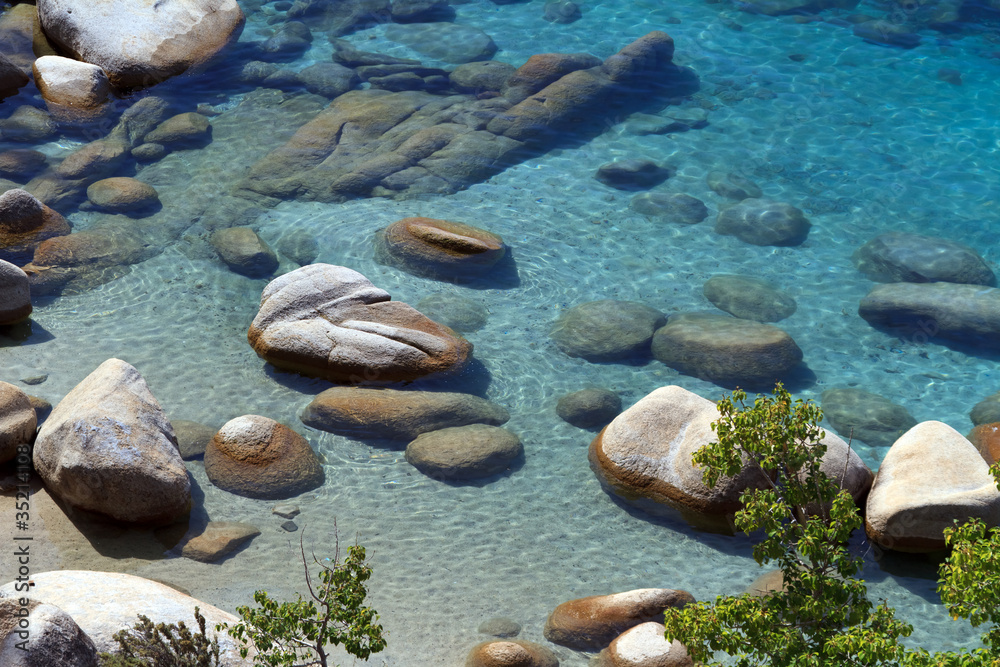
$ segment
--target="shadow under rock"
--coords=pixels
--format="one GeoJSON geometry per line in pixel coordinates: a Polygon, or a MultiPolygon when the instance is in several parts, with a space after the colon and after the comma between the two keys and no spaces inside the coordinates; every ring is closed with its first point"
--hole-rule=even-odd
{"type": "Polygon", "coordinates": [[[16,324],[0,326],[0,348],[39,344],[54,340],[54,336],[38,323],[29,319],[16,324]]]}

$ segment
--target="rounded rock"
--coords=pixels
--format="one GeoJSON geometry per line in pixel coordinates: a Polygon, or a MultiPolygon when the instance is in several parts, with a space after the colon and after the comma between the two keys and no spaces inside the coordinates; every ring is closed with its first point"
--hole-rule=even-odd
{"type": "Polygon", "coordinates": [[[595,178],[602,183],[611,187],[622,190],[646,189],[663,182],[669,177],[670,172],[658,164],[648,159],[624,159],[601,165],[596,172],[595,178]]]}
{"type": "Polygon", "coordinates": [[[0,665],[7,667],[31,667],[44,665],[55,667],[99,667],[97,648],[92,640],[68,613],[51,604],[42,603],[32,599],[23,607],[19,600],[24,594],[18,589],[8,597],[0,597],[0,665]],[[18,617],[26,611],[20,631],[28,633],[29,640],[25,641],[18,633],[18,617]]]}
{"type": "Polygon", "coordinates": [[[668,642],[665,638],[665,628],[663,624],[655,622],[646,622],[638,625],[624,632],[612,641],[610,645],[598,655],[597,662],[601,667],[693,667],[694,663],[683,644],[676,640],[668,642]]]}
{"type": "Polygon", "coordinates": [[[405,459],[424,474],[435,479],[452,480],[468,480],[486,477],[502,472],[508,468],[511,462],[524,452],[518,436],[502,428],[481,424],[473,424],[465,426],[441,429],[421,434],[406,447],[405,459]]]}
{"type": "Polygon", "coordinates": [[[232,227],[216,231],[211,238],[211,243],[221,259],[233,272],[252,278],[259,278],[271,275],[278,268],[279,262],[276,254],[264,240],[260,238],[254,230],[248,227],[232,227]]]}
{"type": "Polygon", "coordinates": [[[656,192],[646,192],[634,196],[630,203],[630,208],[641,215],[662,219],[668,222],[687,225],[697,224],[705,219],[708,215],[708,209],[702,201],[692,196],[680,193],[671,194],[656,192]]]}
{"type": "Polygon", "coordinates": [[[229,492],[250,498],[283,499],[295,496],[320,486],[325,481],[322,465],[306,439],[286,426],[266,417],[255,415],[245,415],[229,421],[215,434],[204,455],[206,473],[214,485],[229,492]]]}
{"type": "Polygon", "coordinates": [[[891,447],[896,440],[918,423],[905,408],[880,395],[856,388],[830,388],[821,394],[821,404],[824,415],[842,436],[856,438],[873,447],[891,447]]]}
{"type": "Polygon", "coordinates": [[[986,462],[991,465],[1000,459],[1000,422],[980,424],[974,427],[967,437],[970,442],[977,448],[986,462]]]}
{"type": "Polygon", "coordinates": [[[15,324],[29,318],[33,309],[30,294],[30,283],[27,275],[22,269],[11,263],[0,259],[0,326],[15,324]]]}
{"type": "Polygon", "coordinates": [[[181,148],[207,142],[211,136],[211,126],[208,120],[204,115],[194,112],[188,112],[166,119],[144,137],[144,142],[162,144],[168,148],[181,148]]]}
{"type": "Polygon", "coordinates": [[[743,384],[772,386],[775,381],[785,378],[803,359],[802,351],[785,331],[771,325],[710,313],[688,313],[671,316],[667,324],[655,332],[651,347],[653,356],[665,364],[685,374],[720,384],[743,384]]]}
{"type": "Polygon", "coordinates": [[[43,169],[47,163],[47,156],[40,151],[29,149],[14,149],[0,152],[0,177],[17,179],[27,179],[33,176],[43,169]]]}
{"type": "Polygon", "coordinates": [[[133,178],[123,177],[113,177],[94,182],[87,189],[87,196],[90,202],[99,210],[111,213],[125,213],[150,209],[159,204],[158,193],[151,185],[133,178]]]}
{"type": "Polygon", "coordinates": [[[23,189],[16,188],[7,191],[0,195],[0,259],[21,266],[31,261],[35,248],[44,241],[57,236],[69,235],[71,229],[69,223],[63,216],[47,206],[23,189]]]}
{"type": "Polygon", "coordinates": [[[987,397],[976,404],[970,412],[970,418],[973,424],[977,425],[1000,422],[1000,391],[987,397]]]}
{"type": "Polygon", "coordinates": [[[397,267],[415,275],[434,277],[439,276],[452,276],[456,277],[484,273],[494,266],[506,254],[506,247],[501,237],[484,230],[462,223],[419,217],[412,217],[397,221],[379,232],[375,237],[376,259],[381,263],[397,267]]]}
{"type": "Polygon", "coordinates": [[[881,235],[865,244],[854,253],[853,258],[859,270],[873,280],[881,282],[945,282],[987,285],[994,285],[996,281],[994,274],[980,255],[971,247],[949,240],[925,235],[897,232],[890,232],[881,235]]]}
{"type": "Polygon", "coordinates": [[[731,275],[715,275],[703,285],[704,296],[716,307],[738,318],[762,322],[776,322],[791,316],[796,310],[796,302],[790,297],[784,294],[765,281],[747,276],[731,275]]]}
{"type": "Polygon", "coordinates": [[[761,197],[763,193],[755,183],[739,175],[720,171],[712,171],[707,176],[707,183],[712,190],[721,196],[739,201],[750,198],[755,199],[761,197]]]}
{"type": "Polygon", "coordinates": [[[505,83],[515,70],[513,65],[497,61],[481,61],[459,65],[450,73],[449,78],[452,85],[460,92],[476,94],[486,91],[498,92],[502,90],[505,83]]]}
{"type": "Polygon", "coordinates": [[[0,380],[0,464],[13,460],[18,456],[18,448],[26,445],[30,445],[34,439],[37,422],[37,416],[28,396],[16,386],[0,380]]]}
{"type": "Polygon", "coordinates": [[[622,401],[618,394],[610,390],[598,388],[588,388],[568,394],[560,398],[556,407],[557,415],[571,425],[586,429],[605,426],[610,422],[622,411],[622,401]]]}
{"type": "Polygon", "coordinates": [[[477,629],[478,633],[486,634],[497,637],[508,638],[517,636],[521,631],[521,625],[511,619],[504,617],[494,617],[480,624],[477,629]]]}
{"type": "Polygon", "coordinates": [[[717,217],[715,229],[716,233],[734,236],[747,243],[755,245],[791,246],[803,243],[807,237],[811,224],[804,216],[801,210],[789,204],[763,199],[749,198],[721,211],[717,217]]]}
{"type": "Polygon", "coordinates": [[[559,663],[558,658],[548,648],[536,643],[520,640],[505,639],[488,641],[475,646],[470,652],[465,663],[465,667],[558,667],[559,663]]]}
{"type": "Polygon", "coordinates": [[[32,68],[36,83],[45,101],[59,105],[84,109],[95,109],[106,103],[111,91],[111,85],[105,73],[99,66],[59,56],[42,56],[34,61],[32,68]]]}
{"type": "Polygon", "coordinates": [[[648,355],[650,342],[656,329],[662,326],[667,319],[661,312],[642,303],[612,300],[601,300],[580,304],[563,312],[555,322],[550,337],[563,352],[572,357],[580,357],[592,362],[615,361],[632,357],[648,355]]]}

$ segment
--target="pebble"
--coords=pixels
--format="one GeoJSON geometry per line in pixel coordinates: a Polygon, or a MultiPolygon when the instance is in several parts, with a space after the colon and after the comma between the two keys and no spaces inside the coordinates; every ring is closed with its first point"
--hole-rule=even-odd
{"type": "Polygon", "coordinates": [[[21,382],[28,385],[37,385],[43,383],[47,380],[48,376],[46,373],[41,375],[28,377],[21,379],[21,382]]]}
{"type": "Polygon", "coordinates": [[[282,518],[288,519],[292,519],[300,513],[299,507],[293,504],[287,503],[279,503],[272,508],[272,513],[282,518]]]}
{"type": "Polygon", "coordinates": [[[294,532],[298,530],[298,525],[294,521],[288,520],[279,525],[282,529],[288,532],[294,532]]]}

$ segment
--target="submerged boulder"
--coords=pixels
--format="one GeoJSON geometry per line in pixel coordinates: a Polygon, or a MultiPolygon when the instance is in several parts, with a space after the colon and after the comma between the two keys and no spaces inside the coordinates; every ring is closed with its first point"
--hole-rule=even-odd
{"type": "Polygon", "coordinates": [[[703,285],[703,294],[716,307],[738,318],[762,322],[776,322],[791,316],[795,312],[797,305],[794,299],[775,288],[766,281],[748,276],[734,275],[715,275],[703,285]]]}
{"type": "Polygon", "coordinates": [[[773,385],[774,381],[783,379],[801,363],[804,355],[790,335],[781,329],[770,325],[713,313],[683,313],[671,316],[667,323],[654,333],[651,346],[653,356],[665,364],[683,373],[721,384],[773,385]]]}
{"type": "Polygon", "coordinates": [[[974,445],[951,427],[941,422],[929,421],[916,425],[894,443],[883,459],[868,498],[865,526],[869,538],[881,547],[900,551],[923,552],[945,549],[944,529],[972,518],[982,519],[990,528],[1000,526],[1000,493],[989,470],[989,465],[974,445]]]}
{"type": "Polygon", "coordinates": [[[248,340],[258,355],[279,368],[338,381],[380,383],[406,381],[437,373],[456,373],[464,367],[472,353],[472,345],[452,330],[429,319],[407,304],[393,301],[388,293],[375,287],[368,279],[351,269],[325,264],[311,264],[279,277],[267,285],[262,293],[260,309],[248,332],[248,340]]]}
{"type": "Polygon", "coordinates": [[[211,243],[222,261],[234,272],[252,278],[259,278],[272,275],[279,266],[277,255],[263,239],[250,227],[231,227],[216,231],[211,237],[211,243]]]}
{"type": "Polygon", "coordinates": [[[148,87],[207,61],[240,35],[245,19],[236,0],[178,0],[167,3],[123,3],[119,0],[39,0],[37,4],[39,19],[47,37],[76,59],[99,66],[106,72],[112,84],[123,89],[148,87]]]}
{"type": "Polygon", "coordinates": [[[617,637],[627,630],[644,623],[663,621],[663,613],[667,608],[682,607],[696,600],[691,594],[682,590],[655,588],[647,588],[607,595],[593,596],[571,600],[558,605],[549,616],[544,627],[544,637],[553,643],[579,650],[591,651],[605,648],[617,637]]]}
{"type": "Polygon", "coordinates": [[[854,253],[853,259],[859,270],[873,280],[881,282],[948,282],[987,285],[994,285],[996,281],[994,274],[980,255],[972,248],[950,240],[925,235],[897,232],[890,232],[881,235],[865,244],[854,253]]]}
{"type": "Polygon", "coordinates": [[[550,337],[563,352],[572,357],[580,357],[592,362],[607,362],[648,355],[653,333],[667,321],[663,313],[643,303],[606,299],[576,305],[561,313],[550,333],[550,337]]]}
{"type": "Polygon", "coordinates": [[[715,231],[723,235],[732,235],[747,243],[755,245],[789,246],[798,245],[804,242],[811,226],[801,210],[789,204],[763,199],[749,198],[721,211],[717,217],[715,231]]]}
{"type": "Polygon", "coordinates": [[[821,401],[824,415],[839,433],[846,437],[856,438],[874,447],[889,447],[902,435],[918,423],[905,408],[880,395],[856,388],[832,388],[822,392],[821,401]]]}
{"type": "Polygon", "coordinates": [[[113,177],[94,182],[86,190],[89,202],[96,209],[110,213],[132,213],[151,209],[159,204],[158,192],[151,185],[133,178],[125,177],[113,177]]]}
{"type": "Polygon", "coordinates": [[[217,432],[207,447],[204,456],[206,474],[215,486],[238,495],[254,498],[281,499],[295,496],[320,486],[324,480],[324,472],[321,463],[306,439],[286,426],[266,417],[255,415],[245,415],[229,421],[217,432]]]}
{"type": "Polygon", "coordinates": [[[519,437],[504,428],[482,424],[474,424],[465,426],[446,428],[421,434],[406,446],[405,459],[412,465],[426,475],[435,479],[452,480],[468,480],[486,477],[502,472],[523,452],[519,437]]]}
{"type": "Polygon", "coordinates": [[[179,453],[172,427],[138,371],[124,361],[110,358],[73,388],[54,409],[38,433],[33,452],[34,467],[51,492],[69,505],[128,523],[169,523],[185,515],[191,507],[191,491],[189,478],[179,453]]]}
{"type": "Polygon", "coordinates": [[[503,407],[473,395],[452,392],[407,391],[384,388],[333,387],[317,395],[302,412],[301,419],[308,426],[322,430],[362,438],[378,438],[412,440],[421,434],[436,430],[473,424],[501,425],[509,420],[509,413],[503,407]]]}
{"type": "Polygon", "coordinates": [[[566,422],[580,428],[591,428],[599,426],[604,427],[621,412],[622,402],[618,394],[610,390],[598,388],[588,388],[565,395],[558,400],[556,408],[557,415],[566,422]]]}

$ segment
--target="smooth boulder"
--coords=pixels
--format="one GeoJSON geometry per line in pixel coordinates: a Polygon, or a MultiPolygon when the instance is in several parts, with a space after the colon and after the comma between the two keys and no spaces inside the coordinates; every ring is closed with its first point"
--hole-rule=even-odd
{"type": "Polygon", "coordinates": [[[112,213],[124,213],[137,212],[151,209],[159,204],[158,192],[151,185],[133,178],[125,177],[113,177],[97,181],[88,186],[86,191],[88,199],[92,206],[101,211],[112,213]]]}
{"type": "Polygon", "coordinates": [[[703,295],[716,307],[738,318],[762,322],[776,322],[791,316],[795,312],[797,305],[794,299],[774,287],[766,281],[748,276],[734,275],[717,275],[710,278],[703,286],[703,295]]]}
{"type": "Polygon", "coordinates": [[[494,426],[482,424],[474,424],[465,426],[446,428],[422,434],[406,446],[405,457],[408,462],[427,476],[442,480],[471,480],[490,476],[504,471],[523,451],[519,438],[508,430],[494,426]]]}
{"type": "Polygon", "coordinates": [[[670,641],[665,640],[665,628],[663,624],[655,622],[646,622],[630,628],[613,640],[609,646],[598,654],[593,667],[693,667],[694,663],[683,644],[676,640],[670,641]]]}
{"type": "Polygon", "coordinates": [[[977,403],[971,410],[969,416],[973,424],[977,425],[1000,422],[1000,392],[989,395],[977,403]]]}
{"type": "Polygon", "coordinates": [[[595,362],[617,361],[631,357],[647,356],[654,331],[663,325],[666,319],[663,313],[643,303],[606,299],[576,305],[561,313],[550,332],[550,337],[565,354],[595,362]]]}
{"type": "Polygon", "coordinates": [[[503,407],[473,395],[451,392],[407,391],[384,388],[334,387],[322,392],[312,400],[299,417],[308,426],[322,430],[355,437],[411,440],[423,433],[451,427],[479,424],[498,426],[509,420],[509,413],[503,407]]]}
{"type": "Polygon", "coordinates": [[[259,278],[272,275],[279,266],[277,255],[263,239],[250,227],[231,227],[215,231],[210,240],[219,257],[233,272],[252,278],[259,278]]]}
{"type": "Polygon", "coordinates": [[[647,189],[661,183],[669,177],[670,171],[651,160],[638,158],[630,158],[607,163],[600,166],[594,176],[599,182],[619,190],[626,190],[647,189]]]}
{"type": "Polygon", "coordinates": [[[415,308],[432,319],[461,333],[473,332],[482,328],[487,322],[489,312],[481,303],[475,300],[458,294],[444,293],[436,293],[423,298],[417,304],[415,308]]]}
{"type": "Polygon", "coordinates": [[[324,481],[323,467],[308,441],[290,428],[272,419],[257,415],[245,415],[229,421],[217,432],[207,447],[204,456],[206,475],[215,486],[235,494],[251,498],[282,499],[294,496],[319,487],[324,481]]]}
{"type": "Polygon", "coordinates": [[[682,590],[655,588],[644,588],[607,595],[591,596],[560,603],[549,615],[544,627],[544,636],[551,642],[577,650],[591,651],[603,649],[626,630],[647,622],[662,622],[664,609],[679,608],[695,601],[691,594],[682,590]]]}
{"type": "Polygon", "coordinates": [[[645,192],[637,195],[630,200],[630,208],[637,213],[649,217],[663,220],[672,223],[688,225],[700,223],[707,217],[709,212],[704,202],[687,194],[677,193],[645,192]]]}
{"type": "Polygon", "coordinates": [[[484,642],[473,647],[466,659],[465,667],[558,667],[559,663],[558,659],[552,651],[542,645],[528,641],[512,639],[503,639],[484,642]]]}
{"type": "Polygon", "coordinates": [[[0,327],[18,323],[30,317],[33,309],[30,294],[30,283],[27,275],[21,268],[0,258],[0,327]]]}
{"type": "Polygon", "coordinates": [[[873,280],[881,282],[947,282],[986,285],[995,285],[996,281],[994,274],[980,254],[970,247],[954,241],[925,235],[899,232],[890,232],[881,235],[862,246],[854,253],[853,258],[858,270],[873,280]]]}
{"type": "Polygon", "coordinates": [[[811,225],[801,210],[789,204],[763,199],[750,198],[720,211],[716,221],[715,230],[718,234],[731,235],[747,243],[762,246],[790,246],[799,245],[805,241],[811,225]]]}
{"type": "Polygon", "coordinates": [[[610,390],[598,388],[587,388],[563,396],[557,401],[556,412],[559,417],[571,425],[581,428],[604,427],[621,412],[622,402],[618,394],[610,390]]]}
{"type": "Polygon", "coordinates": [[[485,273],[504,257],[507,250],[502,238],[495,234],[463,223],[420,217],[409,217],[395,222],[377,233],[375,239],[376,259],[381,263],[399,268],[415,275],[433,277],[459,277],[485,273]]]}
{"type": "Polygon", "coordinates": [[[29,453],[24,448],[30,445],[35,436],[35,431],[37,424],[37,416],[28,396],[16,386],[6,382],[0,381],[0,464],[13,460],[18,456],[18,449],[22,447],[22,452],[29,453]]]}
{"type": "Polygon", "coordinates": [[[974,445],[948,425],[934,420],[916,425],[895,442],[886,454],[880,466],[867,501],[865,528],[870,539],[883,548],[909,552],[926,552],[945,549],[943,529],[973,518],[980,518],[990,527],[1000,526],[1000,493],[989,470],[989,465],[974,445]]]}
{"type": "Polygon", "coordinates": [[[23,591],[16,591],[9,597],[0,597],[0,665],[7,667],[98,667],[98,653],[93,641],[66,612],[51,604],[40,603],[36,600],[28,600],[26,605],[21,604],[24,595],[23,591]]]}
{"type": "Polygon", "coordinates": [[[351,269],[325,264],[311,264],[281,276],[267,285],[262,293],[260,309],[248,332],[248,340],[257,354],[277,367],[340,382],[388,382],[407,381],[438,373],[456,373],[464,367],[472,353],[472,345],[450,329],[431,320],[407,304],[393,301],[388,293],[375,287],[368,279],[351,269]]]}
{"type": "Polygon", "coordinates": [[[787,332],[774,326],[714,313],[683,313],[671,316],[666,325],[656,330],[652,338],[651,351],[656,359],[682,373],[720,384],[769,385],[788,376],[803,361],[802,351],[787,332]]]}
{"type": "Polygon", "coordinates": [[[897,439],[918,423],[905,408],[880,395],[856,388],[830,388],[821,394],[821,403],[824,415],[843,437],[856,438],[874,447],[890,447],[897,439]]]}
{"type": "Polygon", "coordinates": [[[124,0],[39,0],[37,4],[40,23],[47,37],[73,58],[99,66],[106,72],[112,84],[121,89],[145,88],[206,62],[241,34],[245,18],[236,0],[176,0],[169,2],[150,2],[138,4],[124,0]]]}
{"type": "Polygon", "coordinates": [[[42,426],[36,438],[33,455],[34,467],[50,492],[71,506],[104,515],[125,523],[162,524],[173,522],[187,514],[191,506],[191,484],[178,450],[173,430],[162,409],[137,370],[124,361],[110,358],[78,384],[59,402],[42,426]]]}
{"type": "Polygon", "coordinates": [[[31,261],[35,248],[44,241],[55,237],[69,234],[71,230],[69,223],[64,217],[40,201],[26,190],[15,188],[0,194],[0,259],[22,267],[31,261]]]}
{"type": "Polygon", "coordinates": [[[96,109],[107,102],[111,91],[110,83],[102,68],[92,64],[58,56],[44,56],[34,61],[32,68],[36,84],[47,103],[81,109],[96,109]]]}
{"type": "Polygon", "coordinates": [[[711,171],[706,178],[707,184],[715,193],[723,197],[739,201],[763,197],[763,192],[755,183],[744,177],[736,174],[719,171],[711,171]]]}
{"type": "MultiPolygon", "coordinates": [[[[148,616],[155,624],[184,622],[189,628],[197,628],[193,611],[197,605],[205,619],[208,636],[218,636],[221,662],[226,667],[249,667],[251,660],[243,661],[239,656],[239,645],[225,632],[216,633],[214,629],[217,623],[235,624],[240,621],[239,617],[176,590],[165,584],[129,574],[105,572],[70,570],[31,573],[35,584],[28,596],[32,599],[55,606],[67,613],[92,640],[99,652],[115,652],[119,648],[112,635],[136,624],[139,613],[148,616]]],[[[0,595],[21,597],[15,590],[16,581],[0,586],[0,595]]]]}
{"type": "Polygon", "coordinates": [[[384,31],[386,39],[404,44],[421,54],[447,63],[458,64],[490,59],[498,48],[489,35],[477,28],[456,23],[433,22],[431,23],[392,24],[384,31]]]}
{"type": "Polygon", "coordinates": [[[201,532],[193,536],[185,542],[181,550],[182,557],[202,562],[215,562],[228,555],[260,534],[260,530],[252,525],[240,522],[222,521],[210,521],[201,532]]]}
{"type": "Polygon", "coordinates": [[[858,314],[872,325],[900,331],[916,343],[925,343],[938,337],[966,343],[977,343],[996,348],[1000,329],[1000,290],[976,285],[939,282],[935,283],[892,283],[877,285],[860,301],[858,314]]]}

